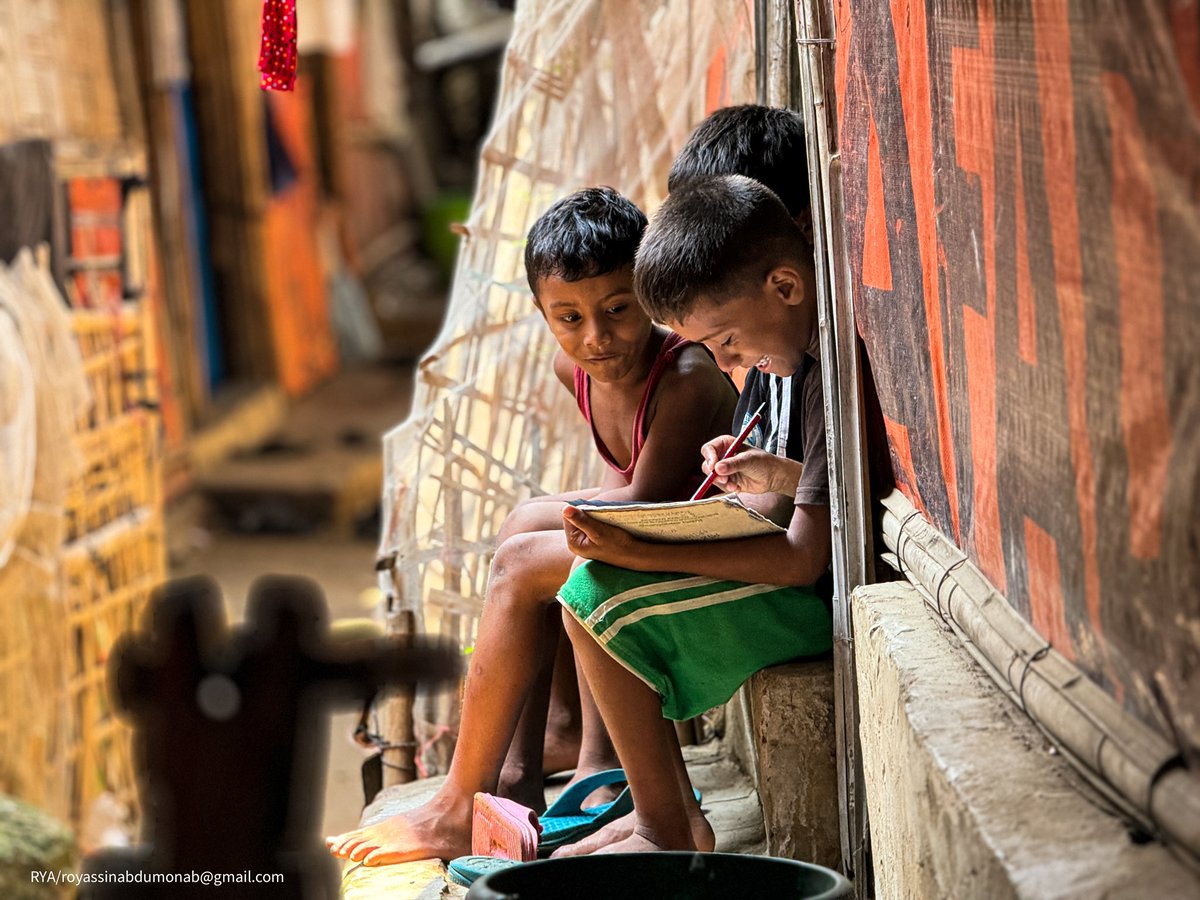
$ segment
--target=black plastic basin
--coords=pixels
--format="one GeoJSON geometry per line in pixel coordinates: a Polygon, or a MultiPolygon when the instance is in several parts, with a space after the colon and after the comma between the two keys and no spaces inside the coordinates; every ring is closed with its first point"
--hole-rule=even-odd
{"type": "Polygon", "coordinates": [[[491,874],[475,883],[467,894],[467,900],[550,900],[561,897],[570,900],[666,900],[735,900],[739,898],[802,898],[812,900],[850,896],[851,883],[834,871],[816,865],[778,858],[713,853],[659,852],[651,853],[597,855],[533,862],[491,874]]]}

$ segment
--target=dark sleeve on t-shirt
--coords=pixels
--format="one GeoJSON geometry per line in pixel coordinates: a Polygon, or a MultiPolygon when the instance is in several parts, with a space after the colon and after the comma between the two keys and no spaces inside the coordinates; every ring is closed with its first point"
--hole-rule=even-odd
{"type": "Polygon", "coordinates": [[[803,471],[798,483],[795,501],[797,505],[829,505],[828,463],[821,369],[819,361],[810,359],[807,372],[798,390],[794,387],[793,404],[799,404],[803,422],[803,471]]]}

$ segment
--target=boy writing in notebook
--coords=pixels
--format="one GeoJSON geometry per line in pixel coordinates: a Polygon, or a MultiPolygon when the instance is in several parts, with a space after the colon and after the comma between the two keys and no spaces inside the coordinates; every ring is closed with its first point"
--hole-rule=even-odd
{"type": "MultiPolygon", "coordinates": [[[[554,373],[574,397],[591,430],[595,446],[609,467],[603,485],[572,496],[611,500],[663,500],[687,497],[703,478],[698,449],[725,430],[737,396],[705,350],[652,323],[633,297],[632,261],[647,220],[637,207],[609,188],[580,191],[556,204],[533,225],[526,248],[526,270],[539,308],[561,348],[554,360],[554,373]]],[[[575,558],[567,546],[561,519],[565,495],[521,506],[517,524],[507,523],[492,565],[486,601],[466,683],[458,741],[452,764],[442,788],[422,807],[326,841],[334,855],[374,865],[431,857],[453,858],[470,852],[473,795],[496,792],[504,757],[538,670],[553,653],[543,626],[575,558]]]]}
{"type": "Polygon", "coordinates": [[[724,702],[753,671],[796,657],[826,652],[832,643],[829,607],[813,587],[830,566],[831,536],[812,244],[776,195],[756,180],[736,175],[689,179],[669,196],[645,235],[635,266],[635,291],[648,313],[685,337],[705,344],[725,370],[745,365],[765,374],[793,378],[790,409],[776,409],[775,422],[799,422],[788,441],[799,441],[802,462],[754,449],[716,463],[733,438],[727,434],[704,447],[706,466],[716,466],[727,487],[790,499],[793,510],[786,533],[714,543],[653,544],[597,522],[575,508],[564,509],[568,546],[586,560],[560,590],[568,634],[625,769],[635,801],[631,833],[600,849],[615,852],[696,848],[696,814],[679,787],[682,760],[663,719],[685,719],[724,702]]]}

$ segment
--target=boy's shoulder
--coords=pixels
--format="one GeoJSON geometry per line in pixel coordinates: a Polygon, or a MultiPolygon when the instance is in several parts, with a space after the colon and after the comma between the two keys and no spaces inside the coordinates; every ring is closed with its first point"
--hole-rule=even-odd
{"type": "Polygon", "coordinates": [[[675,356],[675,360],[678,371],[688,373],[700,370],[720,372],[712,356],[702,343],[688,342],[678,348],[675,356]]]}
{"type": "Polygon", "coordinates": [[[677,349],[668,365],[663,368],[660,382],[663,386],[686,388],[692,390],[708,386],[728,388],[732,393],[734,389],[729,377],[719,369],[711,355],[700,343],[687,343],[677,349]]]}
{"type": "Polygon", "coordinates": [[[555,353],[552,362],[553,371],[558,380],[574,394],[575,390],[575,365],[573,361],[560,347],[555,353]]]}

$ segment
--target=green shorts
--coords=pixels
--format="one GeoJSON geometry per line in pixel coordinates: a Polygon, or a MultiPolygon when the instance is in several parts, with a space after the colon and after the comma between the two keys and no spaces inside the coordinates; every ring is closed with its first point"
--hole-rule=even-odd
{"type": "Polygon", "coordinates": [[[558,599],[611,656],[661,696],[664,717],[683,721],[726,702],[749,676],[760,669],[799,657],[828,652],[832,643],[832,620],[826,604],[812,589],[727,581],[679,574],[635,572],[590,560],[576,569],[558,594],[558,599]]]}

